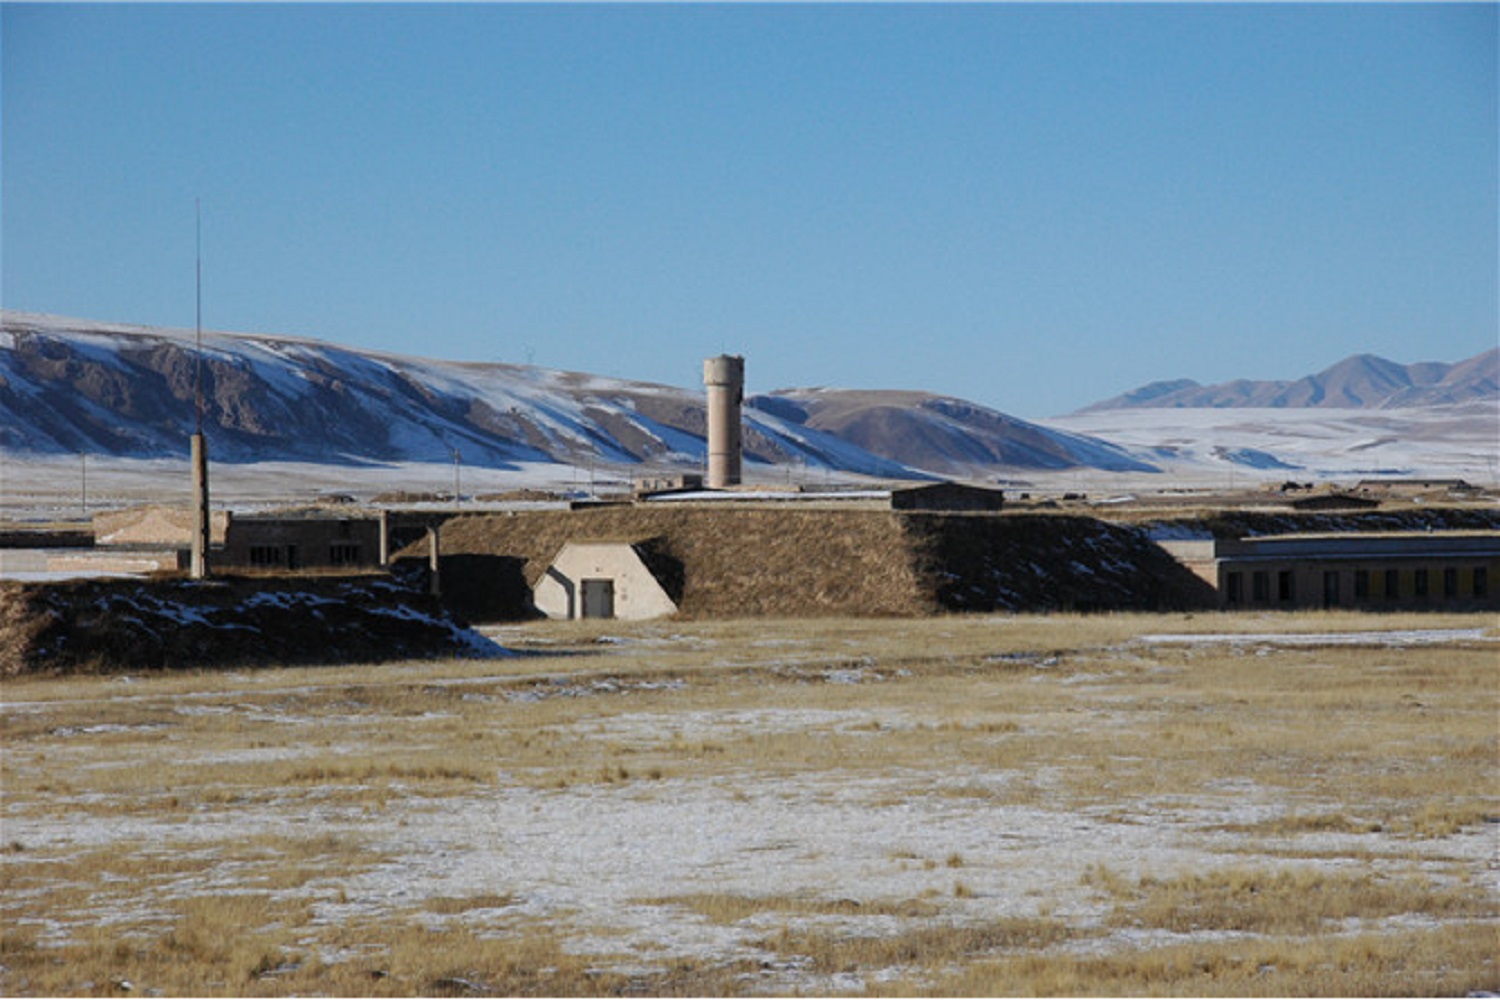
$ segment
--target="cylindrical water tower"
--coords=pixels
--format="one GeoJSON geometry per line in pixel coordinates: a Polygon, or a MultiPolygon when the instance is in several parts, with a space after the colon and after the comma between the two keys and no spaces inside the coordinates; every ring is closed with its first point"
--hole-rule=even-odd
{"type": "Polygon", "coordinates": [[[721,489],[741,483],[742,448],[741,435],[741,409],[744,380],[744,358],[737,355],[721,355],[704,361],[704,380],[707,391],[707,442],[708,456],[706,486],[711,489],[721,489]]]}

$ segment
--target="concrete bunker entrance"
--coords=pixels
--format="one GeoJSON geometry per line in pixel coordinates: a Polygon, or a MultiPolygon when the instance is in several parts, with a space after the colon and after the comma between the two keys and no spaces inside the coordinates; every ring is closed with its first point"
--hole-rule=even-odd
{"type": "Polygon", "coordinates": [[[637,620],[671,615],[677,611],[676,602],[641,555],[647,543],[568,541],[533,585],[533,605],[540,612],[554,619],[614,619],[637,620]]]}

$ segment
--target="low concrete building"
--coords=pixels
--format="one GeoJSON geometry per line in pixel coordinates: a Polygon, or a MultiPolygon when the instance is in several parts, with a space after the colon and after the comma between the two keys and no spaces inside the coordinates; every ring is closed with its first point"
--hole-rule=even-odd
{"type": "Polygon", "coordinates": [[[1500,532],[1393,532],[1283,535],[1218,540],[1215,545],[1220,603],[1226,609],[1261,608],[1325,608],[1342,607],[1387,610],[1500,610],[1500,532]]]}
{"type": "Polygon", "coordinates": [[[232,518],[227,527],[223,549],[212,556],[215,568],[241,568],[294,570],[318,568],[374,567],[381,563],[381,522],[379,517],[358,517],[318,512],[291,515],[243,515],[232,518]]]}
{"type": "Polygon", "coordinates": [[[901,511],[985,512],[999,512],[1004,506],[1004,492],[998,489],[974,486],[948,481],[893,488],[890,493],[890,509],[901,511]]]}
{"type": "Polygon", "coordinates": [[[633,482],[633,491],[637,498],[659,494],[701,490],[704,482],[702,474],[689,472],[661,472],[637,475],[633,482]]]}
{"type": "Polygon", "coordinates": [[[1158,545],[1180,563],[1209,585],[1217,589],[1219,585],[1218,560],[1216,553],[1216,542],[1212,539],[1166,539],[1157,541],[1158,545]]]}
{"type": "Polygon", "coordinates": [[[640,620],[668,616],[678,611],[677,602],[669,592],[670,576],[653,556],[647,543],[568,541],[551,561],[533,587],[533,601],[537,610],[553,619],[578,619],[582,618],[640,620]]]}
{"type": "Polygon", "coordinates": [[[1300,512],[1369,510],[1380,507],[1382,503],[1376,499],[1345,493],[1330,493],[1297,498],[1289,501],[1290,507],[1300,512]]]}

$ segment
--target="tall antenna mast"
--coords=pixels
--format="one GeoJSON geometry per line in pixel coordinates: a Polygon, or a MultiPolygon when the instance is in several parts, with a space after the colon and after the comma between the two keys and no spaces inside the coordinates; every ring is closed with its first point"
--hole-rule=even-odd
{"type": "Polygon", "coordinates": [[[195,198],[195,337],[196,349],[195,394],[196,432],[201,436],[203,428],[202,361],[202,350],[201,241],[201,199],[195,198]]]}

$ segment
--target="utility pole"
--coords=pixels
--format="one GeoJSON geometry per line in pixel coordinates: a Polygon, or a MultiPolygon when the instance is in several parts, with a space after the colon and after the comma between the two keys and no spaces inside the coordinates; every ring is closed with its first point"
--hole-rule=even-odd
{"type": "Polygon", "coordinates": [[[201,252],[201,201],[195,198],[195,338],[196,348],[195,371],[195,432],[192,436],[190,451],[193,504],[190,550],[189,575],[194,579],[205,579],[209,574],[208,556],[211,538],[207,450],[203,432],[203,393],[202,376],[203,362],[202,339],[201,252]]]}

